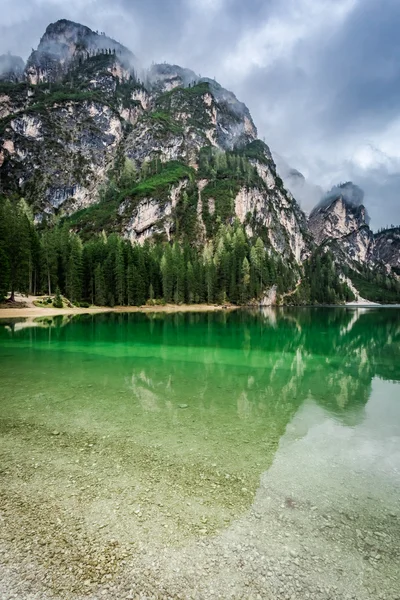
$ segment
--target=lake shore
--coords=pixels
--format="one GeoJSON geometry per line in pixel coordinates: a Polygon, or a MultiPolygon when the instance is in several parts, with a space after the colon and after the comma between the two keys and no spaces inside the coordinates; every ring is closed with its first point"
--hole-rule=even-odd
{"type": "Polygon", "coordinates": [[[81,308],[75,307],[58,309],[50,307],[41,307],[35,306],[30,298],[21,299],[21,307],[12,306],[8,308],[4,305],[0,305],[0,318],[11,318],[20,317],[24,318],[35,317],[41,317],[69,315],[92,314],[115,312],[117,313],[124,312],[128,312],[132,313],[141,312],[151,313],[158,312],[168,313],[181,312],[212,312],[224,310],[234,310],[239,307],[231,305],[187,304],[178,305],[174,304],[159,305],[153,306],[148,305],[138,306],[118,306],[113,308],[95,306],[87,308],[81,308]]]}

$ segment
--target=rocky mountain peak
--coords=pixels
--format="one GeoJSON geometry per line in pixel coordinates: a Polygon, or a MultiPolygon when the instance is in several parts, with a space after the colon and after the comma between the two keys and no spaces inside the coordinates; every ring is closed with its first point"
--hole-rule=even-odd
{"type": "Polygon", "coordinates": [[[337,239],[350,234],[364,227],[368,227],[369,221],[369,217],[366,208],[362,203],[364,198],[364,194],[363,190],[351,182],[347,182],[333,187],[330,191],[325,194],[315,208],[311,211],[309,219],[309,226],[318,244],[322,243],[327,239],[337,239]]]}
{"type": "Polygon", "coordinates": [[[148,239],[164,242],[187,239],[197,247],[211,248],[223,227],[238,226],[251,243],[261,240],[268,255],[288,263],[299,278],[304,259],[330,248],[336,257],[336,264],[360,270],[360,265],[379,266],[386,274],[399,267],[400,237],[396,231],[372,235],[362,189],[350,182],[335,186],[321,198],[321,192],[260,140],[249,110],[236,96],[213,79],[201,77],[191,70],[172,64],[154,64],[146,72],[137,68],[134,55],[126,48],[105,34],[63,19],[49,25],[29,59],[24,74],[22,59],[8,55],[0,58],[0,194],[23,197],[31,205],[36,221],[43,224],[54,215],[66,220],[70,227],[88,238],[102,231],[115,233],[141,245],[148,239]],[[306,211],[317,202],[308,221],[298,204],[306,211]],[[14,85],[24,79],[31,85],[14,85]]]}
{"type": "Polygon", "coordinates": [[[166,63],[152,64],[146,74],[146,84],[150,87],[161,92],[167,92],[177,87],[187,87],[198,82],[200,78],[190,69],[181,67],[177,65],[173,65],[166,63]]]}
{"type": "Polygon", "coordinates": [[[66,20],[60,20],[49,25],[40,41],[38,48],[32,52],[27,62],[25,73],[26,79],[33,85],[44,82],[53,82],[61,80],[68,71],[69,67],[77,61],[99,54],[113,54],[124,66],[134,68],[135,58],[132,52],[118,42],[107,36],[102,32],[95,32],[83,25],[66,20]]]}
{"type": "Polygon", "coordinates": [[[374,253],[378,261],[390,266],[399,276],[400,274],[400,227],[391,227],[378,232],[374,236],[374,253]]]}
{"type": "Polygon", "coordinates": [[[221,125],[219,139],[220,145],[225,148],[231,148],[235,145],[249,142],[257,139],[257,130],[247,106],[236,98],[235,94],[221,86],[218,82],[213,79],[198,76],[192,70],[175,65],[165,63],[152,65],[145,76],[146,85],[156,93],[170,92],[178,88],[195,89],[203,92],[203,100],[211,112],[215,112],[217,119],[221,125]],[[233,126],[236,122],[236,132],[233,126]]]}
{"type": "Polygon", "coordinates": [[[311,232],[317,244],[328,243],[340,263],[361,264],[371,261],[375,262],[374,249],[374,236],[369,227],[369,217],[366,209],[363,204],[364,196],[363,190],[351,182],[346,182],[333,187],[330,191],[326,193],[318,204],[311,212],[308,223],[311,232]]]}

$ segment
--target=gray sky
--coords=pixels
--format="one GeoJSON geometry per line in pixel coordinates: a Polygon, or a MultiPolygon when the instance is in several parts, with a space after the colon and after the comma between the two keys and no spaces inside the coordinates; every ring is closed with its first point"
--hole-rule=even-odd
{"type": "Polygon", "coordinates": [[[350,179],[365,189],[365,202],[371,216],[373,229],[400,221],[400,0],[67,0],[0,0],[0,53],[9,50],[26,58],[38,42],[48,24],[61,18],[68,18],[105,32],[127,46],[145,63],[166,61],[191,68],[203,76],[214,77],[248,105],[261,137],[292,166],[298,169],[311,181],[326,189],[339,182],[350,179]]]}

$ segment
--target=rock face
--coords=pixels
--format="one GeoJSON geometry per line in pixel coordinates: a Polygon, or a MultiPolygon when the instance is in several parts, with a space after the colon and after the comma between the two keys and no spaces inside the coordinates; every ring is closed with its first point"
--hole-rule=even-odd
{"type": "MultiPolygon", "coordinates": [[[[234,94],[221,86],[214,80],[197,76],[192,70],[182,68],[176,65],[158,64],[152,66],[146,78],[151,89],[160,93],[170,92],[176,88],[196,89],[203,84],[204,93],[202,100],[206,107],[206,114],[217,131],[205,135],[210,136],[209,141],[225,149],[232,149],[237,145],[246,143],[257,139],[257,131],[249,111],[245,104],[241,103],[234,94]]],[[[167,108],[172,108],[187,119],[195,114],[195,106],[189,100],[187,95],[174,96],[171,104],[167,103],[167,108]]]]}
{"type": "Polygon", "coordinates": [[[136,242],[141,244],[147,239],[157,234],[166,234],[167,239],[171,240],[171,233],[174,227],[173,212],[176,207],[183,189],[187,186],[188,180],[184,179],[177,185],[170,188],[166,201],[160,202],[159,198],[145,197],[133,208],[129,199],[128,199],[120,205],[119,214],[126,218],[121,232],[134,243],[136,242]]]}
{"type": "MultiPolygon", "coordinates": [[[[32,204],[37,221],[51,214],[71,215],[77,210],[98,204],[103,187],[119,177],[127,161],[142,179],[149,176],[153,185],[146,194],[142,188],[122,189],[107,209],[110,218],[100,226],[117,231],[139,244],[154,234],[169,239],[177,233],[184,209],[190,211],[196,244],[214,236],[220,223],[228,223],[237,218],[244,224],[249,235],[262,237],[267,247],[296,264],[308,255],[312,244],[305,217],[293,197],[283,185],[268,147],[257,139],[257,131],[247,107],[214,80],[199,77],[193,71],[174,65],[154,65],[138,77],[138,69],[134,55],[119,43],[82,25],[63,20],[49,25],[37,48],[28,59],[24,72],[14,66],[15,78],[6,81],[25,81],[16,86],[0,83],[0,192],[19,194],[32,204]],[[174,173],[170,181],[164,173],[174,173]]],[[[93,216],[93,228],[100,227],[93,216]]]]}
{"type": "Polygon", "coordinates": [[[271,247],[278,253],[284,256],[288,256],[288,247],[298,263],[308,256],[309,240],[306,234],[307,228],[305,217],[292,197],[283,189],[279,189],[275,184],[268,189],[268,195],[261,188],[250,188],[242,187],[235,198],[235,214],[243,224],[247,222],[246,231],[251,237],[260,226],[266,229],[271,247]],[[247,215],[251,215],[250,223],[247,215]]]}
{"type": "Polygon", "coordinates": [[[169,64],[156,64],[146,71],[140,70],[132,52],[111,38],[77,23],[62,20],[48,26],[38,46],[24,66],[22,59],[9,55],[0,56],[0,193],[21,195],[31,204],[38,222],[53,214],[68,216],[82,209],[101,207],[73,221],[77,230],[88,223],[94,232],[104,229],[118,232],[138,244],[154,236],[169,240],[180,234],[183,221],[190,229],[193,242],[200,245],[214,238],[220,226],[239,219],[250,237],[261,237],[267,249],[297,266],[309,255],[315,245],[328,245],[341,263],[356,264],[384,264],[388,271],[400,270],[399,229],[393,229],[373,235],[369,227],[361,189],[349,182],[333,188],[312,211],[308,222],[290,190],[306,210],[320,193],[318,188],[309,185],[301,173],[291,168],[280,156],[273,157],[267,145],[257,139],[257,131],[247,107],[214,80],[198,76],[192,70],[169,64]],[[121,183],[126,165],[137,174],[135,184],[121,183]],[[111,187],[115,190],[111,198],[102,192],[111,187]]]}
{"type": "Polygon", "coordinates": [[[154,110],[137,121],[126,142],[126,155],[139,164],[146,159],[161,155],[165,160],[183,160],[191,164],[196,165],[199,151],[206,144],[225,150],[231,150],[238,146],[254,141],[257,137],[257,131],[246,106],[238,101],[235,96],[211,80],[198,79],[192,71],[169,65],[154,65],[146,77],[149,84],[150,96],[145,103],[141,103],[143,109],[148,110],[151,106],[154,110]]]}
{"type": "Polygon", "coordinates": [[[358,200],[353,202],[351,198],[356,194],[356,187],[361,193],[361,190],[349,182],[340,186],[335,187],[322,198],[320,202],[312,211],[309,218],[309,226],[317,243],[320,244],[329,239],[340,239],[351,234],[355,233],[367,225],[368,218],[366,210],[362,203],[363,196],[358,195],[358,200]]]}
{"type": "Polygon", "coordinates": [[[33,85],[45,82],[55,82],[60,80],[74,64],[78,64],[90,56],[96,55],[106,51],[116,55],[127,66],[134,66],[134,56],[129,50],[114,40],[102,34],[95,33],[87,27],[67,20],[61,20],[48,26],[45,33],[41,39],[37,50],[32,53],[27,62],[25,73],[27,81],[33,85]]]}
{"type": "Polygon", "coordinates": [[[98,187],[105,179],[107,169],[112,163],[123,134],[123,126],[119,117],[107,106],[99,102],[87,100],[82,102],[68,101],[53,104],[42,112],[33,113],[21,112],[9,121],[6,134],[0,144],[0,157],[2,185],[16,191],[23,190],[27,198],[35,198],[35,208],[38,215],[51,214],[62,205],[67,213],[82,208],[91,203],[98,187]]]}
{"type": "Polygon", "coordinates": [[[317,243],[320,244],[328,239],[338,239],[356,231],[365,225],[364,212],[364,207],[358,207],[354,209],[346,203],[342,196],[337,197],[339,198],[332,200],[330,205],[313,210],[309,219],[309,224],[317,243]]]}
{"type": "Polygon", "coordinates": [[[397,272],[400,268],[400,228],[388,229],[374,235],[369,226],[369,217],[363,202],[363,191],[349,182],[333,188],[321,201],[310,214],[308,225],[315,240],[318,245],[324,244],[328,245],[340,261],[344,262],[351,266],[360,265],[374,267],[380,264],[385,266],[387,271],[397,272]]]}
{"type": "Polygon", "coordinates": [[[374,255],[376,259],[391,267],[399,276],[400,274],[400,227],[383,230],[374,235],[374,255]]]}

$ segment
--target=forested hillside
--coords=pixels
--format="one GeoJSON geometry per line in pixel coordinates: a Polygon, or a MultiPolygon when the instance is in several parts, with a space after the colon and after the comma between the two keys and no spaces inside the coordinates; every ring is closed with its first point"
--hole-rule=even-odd
{"type": "Polygon", "coordinates": [[[175,65],[159,64],[139,73],[134,55],[116,41],[73,22],[63,20],[50,25],[22,71],[20,60],[6,60],[7,68],[0,77],[0,198],[2,218],[0,225],[0,296],[17,291],[53,295],[57,287],[72,302],[128,305],[149,302],[314,303],[341,303],[353,297],[350,280],[358,279],[366,295],[393,301],[400,295],[396,268],[400,265],[397,236],[380,234],[376,241],[365,220],[366,211],[361,205],[355,212],[339,199],[353,184],[337,187],[339,197],[314,209],[309,222],[280,177],[268,146],[259,139],[248,108],[217,82],[175,65]],[[371,273],[379,273],[378,286],[371,290],[371,273]]]}
{"type": "Polygon", "coordinates": [[[319,302],[338,302],[353,298],[350,290],[339,280],[332,260],[327,255],[308,263],[304,274],[289,268],[279,256],[267,253],[262,239],[249,240],[244,228],[237,219],[232,225],[220,224],[215,236],[201,248],[197,248],[186,239],[180,243],[146,242],[142,245],[133,244],[114,233],[107,236],[104,232],[84,242],[66,223],[40,229],[34,226],[29,208],[23,200],[17,203],[3,200],[0,204],[0,294],[4,298],[9,290],[33,294],[53,295],[58,290],[75,304],[118,305],[141,305],[147,302],[202,303],[225,303],[244,304],[261,299],[265,290],[275,286],[278,297],[283,296],[285,290],[295,288],[299,278],[303,281],[298,301],[302,303],[319,302]]]}

